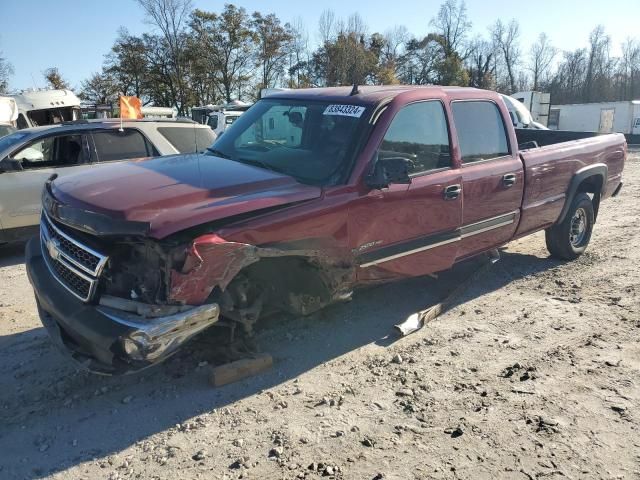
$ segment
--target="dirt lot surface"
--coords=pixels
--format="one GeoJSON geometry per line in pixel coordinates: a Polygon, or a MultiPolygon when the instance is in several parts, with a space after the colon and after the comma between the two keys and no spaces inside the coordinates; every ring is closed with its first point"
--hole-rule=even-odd
{"type": "Polygon", "coordinates": [[[361,292],[350,303],[333,307],[317,318],[269,321],[258,333],[258,344],[275,357],[275,368],[257,377],[217,389],[207,385],[210,353],[205,342],[194,343],[186,352],[154,370],[125,378],[106,378],[80,372],[52,346],[40,324],[21,256],[22,246],[0,248],[0,478],[169,479],[252,479],[335,478],[339,479],[508,478],[640,478],[640,248],[640,154],[635,153],[628,162],[622,196],[604,203],[588,252],[575,262],[563,263],[548,258],[542,233],[510,244],[497,264],[463,295],[454,308],[418,332],[398,341],[391,326],[434,302],[467,275],[461,268],[439,279],[416,279],[361,292]]]}

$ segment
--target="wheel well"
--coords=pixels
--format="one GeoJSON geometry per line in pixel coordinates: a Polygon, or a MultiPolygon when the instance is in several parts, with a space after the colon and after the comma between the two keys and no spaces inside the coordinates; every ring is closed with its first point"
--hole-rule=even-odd
{"type": "Polygon", "coordinates": [[[575,193],[588,193],[592,194],[592,200],[594,212],[594,222],[597,218],[598,212],[601,198],[604,180],[602,176],[598,174],[596,174],[586,178],[582,180],[577,189],[575,193]]]}
{"type": "Polygon", "coordinates": [[[603,181],[602,176],[598,174],[586,178],[582,180],[578,187],[577,192],[580,192],[596,194],[600,194],[602,189],[603,181]]]}
{"type": "Polygon", "coordinates": [[[263,258],[240,271],[228,286],[223,296],[227,300],[222,302],[223,314],[226,309],[231,314],[239,308],[248,307],[258,300],[264,310],[277,310],[299,315],[308,315],[333,302],[340,293],[343,287],[349,287],[353,269],[349,266],[327,265],[315,258],[296,256],[263,258]]]}

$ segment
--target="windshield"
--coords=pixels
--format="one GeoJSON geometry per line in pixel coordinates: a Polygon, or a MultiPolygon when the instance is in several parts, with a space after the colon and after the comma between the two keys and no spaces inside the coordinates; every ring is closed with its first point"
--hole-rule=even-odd
{"type": "Polygon", "coordinates": [[[339,105],[323,102],[282,99],[265,99],[258,102],[231,125],[209,150],[210,154],[236,161],[255,165],[291,176],[304,183],[327,185],[337,183],[351,163],[365,119],[366,107],[344,104],[339,105]]]}
{"type": "Polygon", "coordinates": [[[25,138],[30,136],[30,133],[26,132],[21,132],[19,131],[12,134],[0,138],[0,152],[4,151],[22,143],[25,138]]]}

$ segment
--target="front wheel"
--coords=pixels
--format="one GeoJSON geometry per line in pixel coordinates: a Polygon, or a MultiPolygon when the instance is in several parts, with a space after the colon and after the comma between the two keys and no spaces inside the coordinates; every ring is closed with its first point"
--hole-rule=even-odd
{"type": "Polygon", "coordinates": [[[569,211],[562,222],[545,230],[547,248],[551,255],[557,258],[565,260],[573,260],[580,256],[586,249],[590,240],[594,223],[594,214],[593,203],[590,197],[584,193],[578,193],[573,199],[569,211]]]}

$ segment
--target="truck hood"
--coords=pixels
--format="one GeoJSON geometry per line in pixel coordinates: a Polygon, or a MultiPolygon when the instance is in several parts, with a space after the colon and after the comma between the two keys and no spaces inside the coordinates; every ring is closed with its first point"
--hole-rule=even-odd
{"type": "Polygon", "coordinates": [[[139,225],[148,224],[147,235],[159,239],[187,228],[246,213],[317,198],[321,195],[321,188],[299,183],[291,177],[264,169],[209,155],[189,154],[97,166],[95,170],[66,176],[57,179],[47,187],[56,201],[70,209],[98,214],[102,218],[112,219],[115,224],[133,222],[139,225]]]}

